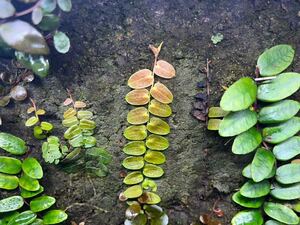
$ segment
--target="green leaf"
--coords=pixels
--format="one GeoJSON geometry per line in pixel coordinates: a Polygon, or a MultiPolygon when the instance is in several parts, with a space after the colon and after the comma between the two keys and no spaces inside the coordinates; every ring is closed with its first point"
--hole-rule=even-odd
{"type": "Polygon", "coordinates": [[[169,143],[168,139],[162,136],[153,134],[151,134],[147,137],[146,141],[146,145],[149,149],[153,150],[157,150],[161,151],[165,150],[169,147],[169,143]]]}
{"type": "Polygon", "coordinates": [[[269,76],[276,75],[282,72],[283,71],[292,63],[294,56],[295,51],[294,50],[290,45],[282,44],[281,45],[277,45],[271,48],[266,50],[263,54],[260,55],[257,62],[257,66],[259,70],[261,76],[269,76]]]}
{"type": "Polygon", "coordinates": [[[219,33],[216,34],[211,36],[211,40],[213,43],[213,44],[217,45],[216,44],[220,43],[223,39],[224,38],[223,34],[219,33]]]}
{"type": "Polygon", "coordinates": [[[300,129],[300,118],[298,117],[294,117],[289,120],[278,125],[273,127],[267,127],[262,130],[264,141],[269,142],[267,143],[277,144],[284,141],[298,133],[300,129]]]}
{"type": "Polygon", "coordinates": [[[59,147],[59,143],[50,143],[49,138],[50,138],[51,141],[51,136],[48,138],[48,142],[44,142],[42,146],[42,156],[45,161],[46,162],[50,163],[54,163],[62,157],[62,154],[59,147]]]}
{"type": "Polygon", "coordinates": [[[41,179],[43,176],[43,170],[40,164],[35,158],[29,157],[23,161],[22,168],[25,174],[30,177],[34,179],[41,179]]]}
{"type": "Polygon", "coordinates": [[[53,130],[53,125],[51,123],[47,122],[43,122],[45,121],[41,122],[41,129],[45,131],[50,132],[53,130]]]}
{"type": "Polygon", "coordinates": [[[11,47],[19,51],[31,54],[40,55],[45,55],[49,54],[49,49],[47,44],[42,34],[33,27],[28,23],[20,20],[15,20],[13,21],[4,23],[0,25],[0,35],[3,40],[11,47]]]}
{"type": "Polygon", "coordinates": [[[260,208],[264,202],[264,197],[258,198],[247,198],[241,195],[240,192],[236,192],[232,197],[232,200],[236,203],[244,207],[249,208],[260,208]]]}
{"type": "Polygon", "coordinates": [[[132,186],[126,189],[123,194],[124,194],[124,196],[128,199],[137,198],[141,196],[143,192],[141,185],[135,185],[133,186],[132,186]]]}
{"type": "Polygon", "coordinates": [[[93,113],[91,111],[85,110],[79,110],[77,113],[78,120],[79,118],[80,120],[83,119],[91,119],[93,117],[93,113]]]}
{"type": "Polygon", "coordinates": [[[44,31],[53,31],[57,29],[59,27],[60,23],[60,18],[57,16],[53,14],[44,14],[44,15],[41,22],[38,24],[38,28],[44,31]]]}
{"type": "Polygon", "coordinates": [[[1,173],[12,174],[17,174],[21,172],[22,168],[22,164],[20,160],[10,157],[0,156],[0,171],[1,173]]]}
{"type": "Polygon", "coordinates": [[[270,193],[272,196],[278,199],[283,200],[292,200],[299,199],[300,197],[300,183],[297,183],[292,185],[286,186],[280,186],[278,185],[273,188],[270,193]]]}
{"type": "Polygon", "coordinates": [[[26,120],[25,126],[30,127],[34,125],[38,122],[39,122],[39,119],[35,116],[30,117],[27,121],[26,120]]]}
{"type": "Polygon", "coordinates": [[[0,213],[9,212],[14,211],[19,209],[24,205],[24,201],[22,197],[20,196],[13,196],[0,200],[0,213]]]}
{"type": "Polygon", "coordinates": [[[29,224],[32,225],[44,225],[43,220],[41,219],[35,219],[33,223],[29,224]]]}
{"type": "Polygon", "coordinates": [[[133,142],[129,142],[124,146],[123,151],[125,154],[129,155],[138,156],[143,155],[146,151],[146,147],[144,143],[144,141],[131,141],[133,142]]]}
{"type": "Polygon", "coordinates": [[[124,133],[124,137],[129,140],[138,141],[144,140],[147,136],[147,130],[145,125],[139,125],[137,126],[130,126],[125,129],[124,133]]]}
{"type": "Polygon", "coordinates": [[[82,134],[82,130],[78,125],[74,125],[72,126],[66,130],[64,134],[64,138],[69,140],[74,138],[82,134]]]}
{"type": "Polygon", "coordinates": [[[290,73],[283,73],[279,75],[274,79],[268,82],[259,85],[257,94],[257,98],[262,101],[267,102],[275,102],[283,99],[288,97],[294,93],[299,89],[300,85],[300,74],[298,73],[288,72],[290,73]]]}
{"type": "Polygon", "coordinates": [[[172,110],[170,106],[168,104],[164,104],[154,99],[152,99],[148,107],[149,112],[154,115],[160,117],[168,117],[172,114],[172,110]]]}
{"type": "Polygon", "coordinates": [[[210,130],[215,131],[219,130],[219,127],[222,120],[220,119],[210,119],[208,120],[207,129],[210,130]]]}
{"type": "Polygon", "coordinates": [[[291,184],[295,183],[300,182],[300,164],[296,163],[290,163],[279,167],[276,172],[276,180],[281,183],[284,184],[291,184]]]}
{"type": "Polygon", "coordinates": [[[294,136],[281,143],[277,145],[273,148],[273,152],[276,158],[276,159],[284,161],[289,160],[300,154],[300,137],[298,136],[294,136]]]}
{"type": "Polygon", "coordinates": [[[96,159],[100,162],[104,164],[109,164],[112,160],[112,156],[108,151],[103,148],[98,147],[94,147],[86,150],[86,155],[87,157],[91,157],[92,159],[96,159]]]}
{"type": "Polygon", "coordinates": [[[166,159],[166,158],[163,153],[162,153],[158,151],[154,151],[148,150],[144,156],[144,160],[149,163],[156,164],[158,165],[161,164],[165,163],[166,159]]]}
{"type": "Polygon", "coordinates": [[[298,217],[296,213],[293,210],[286,206],[278,203],[266,202],[264,205],[264,210],[267,215],[273,219],[283,223],[292,225],[293,224],[297,224],[300,222],[298,217]]]}
{"type": "Polygon", "coordinates": [[[13,16],[15,12],[15,9],[13,5],[10,1],[4,0],[0,0],[0,19],[3,19],[13,16]]]}
{"type": "Polygon", "coordinates": [[[55,10],[56,6],[56,0],[41,0],[40,6],[43,10],[45,12],[50,13],[55,10]]]}
{"type": "Polygon", "coordinates": [[[220,104],[221,108],[226,111],[238,111],[243,110],[248,108],[255,102],[256,98],[257,88],[256,84],[254,80],[248,77],[245,77],[240,79],[230,86],[225,92],[222,97],[220,104]]]}
{"type": "Polygon", "coordinates": [[[156,117],[152,117],[148,123],[147,124],[147,130],[152,133],[154,134],[161,135],[166,135],[170,133],[170,127],[167,122],[161,119],[156,117]]]}
{"type": "Polygon", "coordinates": [[[33,212],[29,210],[27,211],[25,211],[19,214],[11,220],[8,224],[9,225],[26,225],[30,224],[36,219],[37,215],[33,212]]]}
{"type": "Polygon", "coordinates": [[[130,220],[126,219],[124,225],[146,225],[147,223],[147,218],[145,214],[141,214],[137,215],[133,220],[130,220]]]}
{"type": "Polygon", "coordinates": [[[13,190],[17,188],[19,184],[19,180],[18,177],[15,176],[2,174],[0,172],[0,189],[11,190],[13,190]]]}
{"type": "Polygon", "coordinates": [[[42,20],[43,16],[43,9],[42,11],[41,7],[37,7],[33,9],[31,16],[32,23],[35,25],[39,24],[42,20]]]}
{"type": "Polygon", "coordinates": [[[123,160],[122,164],[126,169],[131,170],[139,170],[143,168],[144,166],[144,161],[143,157],[139,157],[129,156],[131,157],[127,157],[123,160]]]}
{"type": "Polygon", "coordinates": [[[154,192],[158,191],[157,190],[157,185],[155,181],[151,179],[147,178],[145,178],[142,183],[142,188],[145,190],[150,190],[154,192]]]}
{"type": "Polygon", "coordinates": [[[140,203],[145,204],[153,205],[158,204],[161,200],[161,198],[156,194],[152,192],[144,192],[143,194],[138,200],[140,203]]]}
{"type": "Polygon", "coordinates": [[[92,163],[90,164],[94,164],[94,162],[89,161],[89,162],[86,162],[86,172],[89,173],[90,173],[99,177],[103,177],[107,175],[108,173],[108,168],[102,163],[101,162],[96,165],[97,166],[91,165],[90,167],[89,163],[90,162],[92,163]]]}
{"type": "Polygon", "coordinates": [[[247,182],[241,187],[240,192],[244,197],[251,198],[257,198],[265,196],[268,194],[269,194],[271,186],[269,182],[270,181],[264,180],[262,181],[257,183],[251,180],[250,180],[247,182]]]}
{"type": "Polygon", "coordinates": [[[164,171],[161,167],[151,164],[146,164],[143,169],[143,172],[144,176],[148,177],[149,178],[158,178],[162,176],[163,176],[164,172],[164,171]]]}
{"type": "Polygon", "coordinates": [[[246,210],[238,213],[232,218],[231,223],[233,225],[262,225],[263,223],[263,218],[260,212],[256,210],[246,210]]]}
{"type": "Polygon", "coordinates": [[[27,149],[25,142],[21,139],[15,136],[8,133],[1,132],[0,135],[0,148],[1,148],[10,153],[16,155],[21,155],[25,153],[27,149]]]}
{"type": "Polygon", "coordinates": [[[169,223],[169,219],[167,215],[168,214],[164,214],[160,217],[156,217],[151,219],[151,223],[149,224],[154,225],[168,225],[169,223]]]}
{"type": "Polygon", "coordinates": [[[4,213],[2,214],[4,215],[0,214],[1,215],[0,224],[3,225],[7,225],[10,220],[14,217],[20,214],[18,213],[20,212],[13,211],[15,212],[4,213]]]}
{"type": "Polygon", "coordinates": [[[70,48],[70,41],[68,37],[65,33],[58,31],[60,32],[56,32],[53,38],[54,39],[54,43],[55,49],[59,52],[64,54],[68,52],[70,48]]]}
{"type": "Polygon", "coordinates": [[[57,2],[61,10],[66,12],[70,12],[72,8],[72,4],[71,0],[58,0],[57,2]]]}
{"type": "Polygon", "coordinates": [[[48,196],[45,195],[34,199],[30,202],[30,209],[34,212],[40,212],[45,210],[49,208],[53,205],[54,205],[56,201],[54,197],[48,196]]]}
{"type": "Polygon", "coordinates": [[[41,185],[39,189],[40,190],[34,191],[28,191],[22,188],[20,188],[21,194],[22,197],[25,198],[31,198],[36,196],[40,194],[44,191],[44,189],[41,185]]]}
{"type": "Polygon", "coordinates": [[[275,157],[272,152],[263,148],[259,148],[256,152],[256,153],[253,160],[251,164],[251,170],[252,178],[254,182],[259,182],[267,178],[270,173],[271,173],[275,163],[275,157]]]}
{"type": "Polygon", "coordinates": [[[253,151],[260,145],[262,141],[262,137],[260,132],[258,132],[256,128],[253,127],[246,131],[238,135],[234,140],[232,147],[232,152],[235,154],[247,154],[253,151]]]}
{"type": "Polygon", "coordinates": [[[38,191],[40,189],[40,185],[38,181],[39,180],[34,179],[30,177],[25,174],[23,174],[19,180],[19,186],[28,191],[38,191]]]}
{"type": "Polygon", "coordinates": [[[45,225],[52,224],[57,224],[62,222],[66,220],[67,220],[68,216],[64,211],[60,210],[51,210],[47,212],[43,217],[43,221],[45,225]]]}
{"type": "Polygon", "coordinates": [[[228,111],[224,111],[221,107],[211,107],[209,108],[208,117],[211,118],[218,118],[226,116],[229,112],[228,111]]]}
{"type": "Polygon", "coordinates": [[[37,56],[27,55],[22,52],[17,51],[16,50],[15,55],[18,61],[19,62],[25,67],[28,69],[32,70],[35,74],[42,78],[46,77],[48,75],[49,69],[49,60],[45,58],[43,57],[45,56],[37,56]]]}
{"type": "MultiPolygon", "coordinates": [[[[242,174],[243,176],[247,178],[252,179],[251,167],[251,163],[249,164],[243,169],[242,174]]],[[[276,172],[276,164],[272,169],[271,173],[265,178],[268,179],[274,177],[276,172]]]]}
{"type": "Polygon", "coordinates": [[[259,122],[265,124],[283,122],[291,118],[297,114],[300,108],[300,103],[296,101],[292,100],[283,100],[279,102],[278,102],[266,107],[264,107],[260,110],[258,114],[258,118],[259,122]]]}
{"type": "Polygon", "coordinates": [[[234,136],[246,131],[255,125],[257,121],[257,117],[256,113],[247,109],[242,111],[234,112],[229,113],[228,115],[224,117],[220,124],[219,128],[219,132],[220,136],[227,137],[234,136]]]}
{"type": "Polygon", "coordinates": [[[127,175],[124,179],[123,182],[128,185],[132,185],[140,183],[144,180],[144,177],[142,173],[138,171],[134,171],[136,172],[132,172],[128,174],[127,175]]]}
{"type": "Polygon", "coordinates": [[[274,220],[269,220],[264,224],[267,225],[284,225],[284,224],[274,220]]]}

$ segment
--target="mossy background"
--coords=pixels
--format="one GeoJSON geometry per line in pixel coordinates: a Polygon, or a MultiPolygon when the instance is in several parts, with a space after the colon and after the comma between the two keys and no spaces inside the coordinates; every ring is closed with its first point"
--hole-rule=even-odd
{"type": "MultiPolygon", "coordinates": [[[[237,79],[246,75],[253,75],[257,58],[264,49],[280,43],[287,43],[299,47],[300,33],[299,1],[293,0],[178,0],[139,0],[133,1],[115,0],[74,0],[72,13],[64,15],[61,30],[66,32],[71,38],[72,46],[70,53],[63,55],[53,52],[51,59],[52,67],[50,76],[43,80],[37,80],[29,86],[30,93],[40,107],[44,107],[48,113],[46,119],[55,125],[55,135],[62,135],[64,131],[61,122],[63,110],[62,103],[67,95],[65,89],[70,88],[76,97],[86,100],[96,116],[97,130],[96,135],[99,145],[105,147],[112,153],[114,160],[110,167],[110,174],[104,179],[89,177],[82,173],[69,175],[52,166],[44,164],[45,178],[42,182],[48,194],[56,196],[58,207],[64,208],[74,203],[80,203],[69,209],[69,219],[78,222],[85,221],[85,225],[122,225],[124,220],[125,204],[118,202],[118,195],[124,188],[119,174],[122,169],[121,162],[125,156],[121,150],[125,142],[122,133],[126,125],[126,117],[129,107],[123,98],[129,90],[127,80],[131,74],[139,69],[148,68],[152,65],[152,57],[147,44],[157,44],[164,41],[161,57],[174,65],[177,71],[176,78],[165,82],[176,97],[172,106],[174,113],[170,121],[172,133],[169,137],[172,146],[166,151],[167,163],[163,166],[167,174],[158,181],[159,193],[162,197],[162,206],[167,210],[171,225],[188,225],[198,220],[199,216],[210,211],[215,201],[219,199],[218,205],[226,214],[221,220],[224,224],[229,224],[230,219],[238,209],[230,200],[231,194],[244,182],[240,171],[252,157],[233,156],[230,149],[230,144],[224,145],[227,140],[218,137],[217,133],[207,131],[204,124],[197,121],[190,115],[195,94],[200,91],[196,88],[196,83],[204,79],[206,75],[199,71],[205,66],[207,58],[212,60],[211,69],[212,88],[211,103],[216,105],[222,93],[221,85],[229,85],[237,79]],[[215,47],[211,42],[210,37],[217,32],[224,34],[224,40],[215,47]]],[[[25,127],[26,113],[29,102],[19,104],[11,104],[8,108],[0,109],[4,123],[1,129],[23,137],[33,146],[33,155],[40,156],[41,151],[41,142],[35,140],[32,135],[32,130],[25,127]]],[[[300,47],[298,48],[292,70],[300,71],[300,47]]]]}

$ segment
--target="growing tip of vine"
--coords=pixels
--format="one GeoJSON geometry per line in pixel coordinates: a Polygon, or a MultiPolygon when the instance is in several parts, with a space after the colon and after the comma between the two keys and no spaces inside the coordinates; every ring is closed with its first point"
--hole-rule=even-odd
{"type": "Polygon", "coordinates": [[[158,47],[154,47],[156,46],[150,44],[149,47],[152,52],[155,56],[155,57],[159,57],[158,56],[161,50],[163,43],[162,41],[158,47]]]}

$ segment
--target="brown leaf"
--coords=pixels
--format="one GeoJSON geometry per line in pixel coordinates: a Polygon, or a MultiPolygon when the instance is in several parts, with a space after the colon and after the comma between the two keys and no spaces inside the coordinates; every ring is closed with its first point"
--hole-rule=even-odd
{"type": "Polygon", "coordinates": [[[134,89],[140,89],[148,87],[152,85],[154,81],[154,76],[152,75],[152,71],[151,71],[148,69],[143,69],[138,71],[132,75],[130,77],[128,81],[128,86],[134,89]]]}
{"type": "Polygon", "coordinates": [[[291,161],[291,163],[295,163],[299,164],[300,163],[300,159],[295,159],[291,161]]]}
{"type": "Polygon", "coordinates": [[[159,82],[158,82],[151,88],[150,93],[151,94],[153,98],[162,103],[167,104],[171,103],[173,100],[173,95],[171,91],[163,84],[159,82]]]}
{"type": "Polygon", "coordinates": [[[139,89],[137,90],[133,90],[128,93],[125,98],[128,103],[132,105],[144,105],[148,103],[150,99],[150,95],[148,90],[146,89],[139,89]]]}
{"type": "Polygon", "coordinates": [[[197,119],[204,122],[206,121],[206,113],[201,112],[203,111],[197,110],[193,110],[192,113],[193,116],[197,119]]]}
{"type": "Polygon", "coordinates": [[[71,105],[70,104],[74,101],[70,98],[69,98],[65,99],[65,100],[63,104],[65,106],[71,105]]]}
{"type": "Polygon", "coordinates": [[[86,107],[86,103],[85,103],[82,101],[75,101],[74,106],[74,108],[85,108],[86,107]]]}
{"type": "Polygon", "coordinates": [[[158,76],[162,77],[163,78],[170,79],[174,77],[175,77],[176,72],[173,66],[169,63],[163,60],[159,60],[155,66],[154,69],[154,73],[158,76]]]}
{"type": "Polygon", "coordinates": [[[35,108],[33,107],[29,107],[27,110],[27,114],[29,114],[35,111],[35,108]]]}

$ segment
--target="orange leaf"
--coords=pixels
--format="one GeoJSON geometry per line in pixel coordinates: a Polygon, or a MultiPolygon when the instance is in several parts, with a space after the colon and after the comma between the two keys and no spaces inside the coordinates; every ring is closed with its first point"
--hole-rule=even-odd
{"type": "Polygon", "coordinates": [[[290,162],[292,163],[298,163],[299,164],[300,163],[300,159],[295,159],[290,162]]]}
{"type": "Polygon", "coordinates": [[[81,101],[75,101],[74,106],[76,108],[85,108],[86,107],[86,103],[85,103],[81,101]]]}
{"type": "Polygon", "coordinates": [[[173,95],[169,89],[163,84],[159,82],[158,82],[151,88],[150,93],[151,94],[153,98],[162,103],[167,104],[171,103],[173,100],[173,95]]]}
{"type": "Polygon", "coordinates": [[[35,108],[33,107],[31,107],[27,109],[27,113],[29,114],[35,111],[35,108]]]}
{"type": "Polygon", "coordinates": [[[128,93],[125,98],[128,103],[132,105],[144,105],[148,103],[150,99],[150,95],[148,90],[146,89],[139,89],[137,90],[133,90],[128,93]]]}
{"type": "Polygon", "coordinates": [[[173,66],[169,63],[163,60],[159,60],[155,66],[154,69],[154,73],[159,76],[163,78],[169,79],[175,77],[175,74],[176,72],[173,66]]]}
{"type": "Polygon", "coordinates": [[[63,105],[66,106],[70,105],[73,101],[71,98],[67,98],[64,102],[63,105]]]}
{"type": "Polygon", "coordinates": [[[151,71],[148,69],[143,69],[138,71],[132,75],[130,77],[128,81],[128,86],[134,89],[140,89],[148,87],[152,85],[154,80],[154,78],[151,71]]]}

